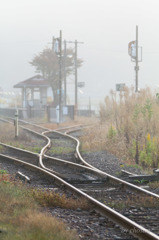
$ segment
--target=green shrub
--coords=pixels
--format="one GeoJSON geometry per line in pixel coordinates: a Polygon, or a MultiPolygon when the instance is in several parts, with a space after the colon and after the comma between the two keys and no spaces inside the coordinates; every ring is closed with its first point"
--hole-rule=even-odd
{"type": "Polygon", "coordinates": [[[113,139],[116,135],[117,133],[115,127],[111,125],[109,129],[108,128],[108,132],[107,136],[109,139],[113,139]]]}

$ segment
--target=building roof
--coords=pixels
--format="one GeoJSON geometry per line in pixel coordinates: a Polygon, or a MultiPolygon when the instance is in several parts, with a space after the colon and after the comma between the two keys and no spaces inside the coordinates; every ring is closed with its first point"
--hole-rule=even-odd
{"type": "Polygon", "coordinates": [[[34,76],[30,78],[20,82],[12,87],[17,88],[21,88],[26,87],[30,88],[37,87],[50,87],[50,85],[48,81],[49,80],[44,79],[44,77],[40,75],[35,75],[37,76],[34,76]]]}

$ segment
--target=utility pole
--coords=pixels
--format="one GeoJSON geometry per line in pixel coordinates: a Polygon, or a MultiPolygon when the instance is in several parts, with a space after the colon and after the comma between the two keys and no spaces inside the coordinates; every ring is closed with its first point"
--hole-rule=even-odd
{"type": "Polygon", "coordinates": [[[139,69],[138,62],[138,26],[136,26],[136,64],[135,68],[136,74],[136,85],[135,92],[138,92],[138,73],[139,69]]]}
{"type": "Polygon", "coordinates": [[[58,106],[56,107],[57,113],[58,111],[57,117],[57,121],[59,124],[62,120],[62,32],[60,29],[60,36],[58,38],[54,38],[53,36],[52,43],[52,52],[53,50],[56,54],[58,58],[59,62],[59,78],[58,89],[59,87],[58,92],[59,97],[58,106]]]}
{"type": "Polygon", "coordinates": [[[78,96],[77,85],[78,79],[77,76],[78,78],[77,73],[77,45],[78,43],[76,39],[75,42],[75,107],[77,112],[78,108],[78,96]]]}
{"type": "Polygon", "coordinates": [[[67,103],[67,89],[66,74],[66,63],[67,51],[66,53],[67,47],[67,43],[65,39],[64,41],[64,105],[68,104],[67,103]]]}
{"type": "Polygon", "coordinates": [[[62,119],[62,31],[60,30],[59,46],[59,123],[61,123],[62,119]]]}
{"type": "Polygon", "coordinates": [[[78,84],[78,80],[77,65],[78,65],[77,62],[77,48],[78,44],[84,44],[84,42],[78,42],[76,39],[74,42],[72,41],[68,41],[68,43],[73,43],[75,44],[75,112],[77,112],[78,108],[78,93],[77,88],[78,84]]]}
{"type": "Polygon", "coordinates": [[[54,46],[55,42],[55,38],[53,36],[52,38],[52,43],[48,43],[51,44],[52,44],[52,51],[54,51],[55,53],[54,46]]]}

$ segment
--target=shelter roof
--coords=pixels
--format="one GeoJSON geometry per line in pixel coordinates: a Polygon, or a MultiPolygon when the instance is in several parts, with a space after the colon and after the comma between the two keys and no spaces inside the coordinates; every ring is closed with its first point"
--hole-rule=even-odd
{"type": "Polygon", "coordinates": [[[46,80],[43,76],[39,75],[36,75],[30,78],[20,82],[12,87],[17,88],[21,88],[26,87],[30,88],[37,87],[50,87],[50,85],[48,81],[49,80],[46,80]]]}

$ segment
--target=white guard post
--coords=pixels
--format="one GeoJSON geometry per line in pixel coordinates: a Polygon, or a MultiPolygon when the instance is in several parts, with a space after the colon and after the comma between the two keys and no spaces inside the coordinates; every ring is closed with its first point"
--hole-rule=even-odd
{"type": "Polygon", "coordinates": [[[57,105],[56,110],[56,121],[58,125],[59,123],[59,105],[57,105]]]}
{"type": "Polygon", "coordinates": [[[18,112],[18,108],[15,113],[15,138],[17,139],[19,134],[18,127],[18,116],[19,118],[18,112]]]}

